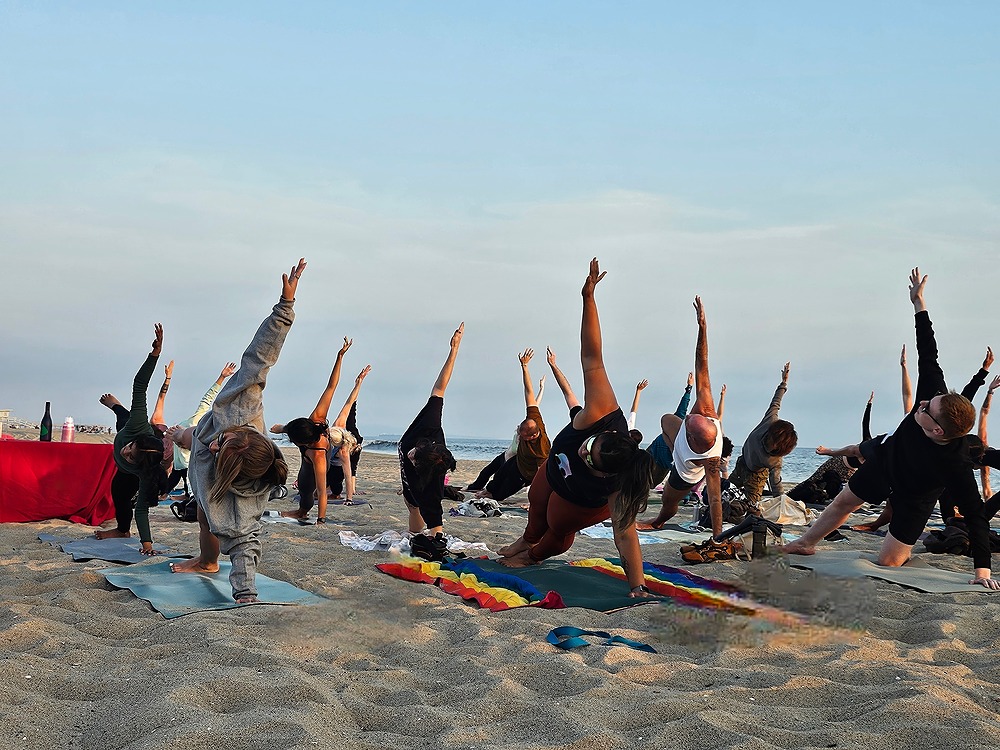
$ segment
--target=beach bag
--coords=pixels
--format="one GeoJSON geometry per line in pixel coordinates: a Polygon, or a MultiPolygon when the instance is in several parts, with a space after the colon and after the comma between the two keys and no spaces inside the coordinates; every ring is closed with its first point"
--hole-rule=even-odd
{"type": "MultiPolygon", "coordinates": [[[[750,504],[741,489],[734,485],[721,492],[723,523],[739,524],[746,518],[750,508],[750,504]]],[[[701,510],[697,524],[707,529],[712,527],[709,507],[706,503],[701,510]]]]}
{"type": "Polygon", "coordinates": [[[803,502],[791,499],[786,493],[775,497],[763,497],[758,504],[762,517],[778,524],[807,525],[812,522],[815,515],[803,502]]]}
{"type": "Polygon", "coordinates": [[[197,501],[192,497],[187,497],[183,500],[174,502],[170,506],[172,512],[179,520],[187,522],[197,522],[197,501]]]}
{"type": "Polygon", "coordinates": [[[774,553],[783,543],[783,526],[760,516],[748,515],[741,523],[719,534],[718,540],[722,541],[730,539],[739,541],[751,560],[760,559],[774,553]]]}

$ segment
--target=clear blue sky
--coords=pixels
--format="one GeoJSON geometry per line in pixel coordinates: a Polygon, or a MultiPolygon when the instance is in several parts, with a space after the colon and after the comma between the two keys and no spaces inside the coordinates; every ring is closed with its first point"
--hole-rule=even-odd
{"type": "MultiPolygon", "coordinates": [[[[5,287],[0,343],[0,406],[32,419],[50,399],[57,419],[110,422],[95,398],[107,390],[126,398],[157,319],[168,329],[164,358],[178,361],[167,417],[185,418],[226,358],[237,358],[278,292],[277,276],[301,254],[311,262],[296,305],[299,317],[266,392],[267,418],[276,422],[309,412],[326,381],[341,336],[355,337],[341,389],[367,361],[374,365],[360,402],[363,433],[400,432],[424,402],[458,320],[468,329],[445,412],[445,429],[456,435],[505,436],[522,410],[516,350],[550,344],[578,388],[579,288],[592,255],[610,272],[599,290],[609,370],[626,409],[636,380],[649,377],[638,424],[651,438],[661,412],[672,411],[692,361],[695,328],[690,299],[699,292],[709,308],[713,383],[730,385],[725,428],[739,443],[761,416],[786,359],[793,364],[783,415],[798,425],[803,445],[853,440],[868,391],[876,390],[875,429],[889,429],[899,418],[897,351],[913,338],[905,275],[918,262],[931,276],[928,297],[950,383],[961,388],[993,341],[999,234],[1000,6],[990,3],[405,3],[6,3],[0,4],[0,271],[5,287]]],[[[564,412],[553,387],[542,406],[554,433],[564,412]]]]}

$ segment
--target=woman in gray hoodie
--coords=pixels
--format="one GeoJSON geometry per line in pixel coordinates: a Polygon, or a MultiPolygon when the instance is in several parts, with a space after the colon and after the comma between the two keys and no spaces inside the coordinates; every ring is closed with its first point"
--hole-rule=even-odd
{"type": "Polygon", "coordinates": [[[239,603],[257,602],[255,575],[261,551],[259,538],[260,518],[273,489],[286,481],[288,468],[277,445],[265,436],[262,397],[268,371],[277,360],[286,335],[294,319],[293,304],[298,281],[307,264],[301,258],[288,274],[282,274],[282,297],[261,325],[242,357],[239,369],[218,395],[211,409],[193,431],[171,430],[170,437],[183,446],[185,433],[191,441],[189,480],[198,504],[200,554],[191,560],[170,564],[173,572],[213,573],[219,571],[219,552],[230,555],[231,565],[230,581],[234,599],[239,603]]]}

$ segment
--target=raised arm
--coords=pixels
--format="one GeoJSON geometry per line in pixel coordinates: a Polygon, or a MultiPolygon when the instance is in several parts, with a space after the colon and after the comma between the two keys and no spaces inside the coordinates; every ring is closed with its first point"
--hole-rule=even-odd
{"type": "Polygon", "coordinates": [[[136,430],[148,423],[147,404],[147,397],[146,392],[158,358],[162,350],[163,326],[157,322],[154,326],[154,340],[149,354],[134,378],[132,398],[128,420],[122,430],[136,430]]]}
{"type": "Polygon", "coordinates": [[[557,365],[555,352],[548,346],[546,350],[547,356],[547,361],[558,386],[562,392],[568,408],[570,411],[581,405],[573,390],[568,380],[557,365]]]}
{"type": "Polygon", "coordinates": [[[781,380],[774,393],[772,399],[766,412],[763,421],[769,423],[775,421],[777,418],[782,400],[787,390],[787,385],[790,369],[790,363],[786,362],[782,370],[781,380]]]}
{"type": "MultiPolygon", "coordinates": [[[[989,447],[988,438],[988,415],[990,410],[993,393],[1000,385],[1000,375],[993,379],[989,386],[979,414],[979,421],[977,433],[985,448],[989,447]]],[[[990,467],[984,464],[980,470],[981,481],[984,500],[992,496],[990,481],[990,467]]]]}
{"type": "Polygon", "coordinates": [[[914,408],[912,382],[908,372],[906,352],[906,348],[904,343],[901,351],[900,360],[902,379],[901,388],[902,402],[904,415],[909,413],[914,408]]]}
{"type": "Polygon", "coordinates": [[[601,272],[597,258],[593,258],[590,263],[590,269],[582,290],[583,308],[581,327],[581,362],[584,380],[584,395],[583,410],[574,417],[574,425],[579,429],[593,424],[619,407],[604,365],[602,336],[595,294],[596,285],[603,279],[607,272],[601,272]]]}
{"type": "Polygon", "coordinates": [[[443,398],[453,372],[460,345],[464,332],[464,322],[462,322],[452,335],[450,342],[450,350],[445,362],[432,389],[431,395],[443,398]]]}
{"type": "MultiPolygon", "coordinates": [[[[335,426],[344,428],[347,432],[349,417],[353,412],[363,381],[371,371],[371,366],[367,365],[356,378],[354,386],[343,408],[335,421],[335,426]]],[[[345,442],[339,449],[342,467],[345,478],[346,499],[348,503],[352,502],[355,491],[355,479],[351,462],[351,457],[349,445],[345,442]]]]}
{"type": "Polygon", "coordinates": [[[727,390],[727,385],[725,383],[720,390],[719,400],[717,408],[718,418],[721,422],[723,418],[724,410],[725,398],[727,390]]]}
{"type": "Polygon", "coordinates": [[[862,434],[863,440],[870,440],[872,436],[870,428],[870,423],[871,413],[874,395],[874,391],[872,391],[866,405],[863,416],[862,423],[862,434]]]}
{"type": "Polygon", "coordinates": [[[717,418],[717,413],[715,409],[709,374],[709,358],[706,313],[700,296],[696,296],[694,302],[698,326],[698,333],[695,356],[695,404],[692,411],[708,418],[717,418]]]}
{"type": "MultiPolygon", "coordinates": [[[[269,368],[276,362],[288,331],[294,320],[293,304],[298,282],[306,266],[305,259],[300,259],[299,263],[291,269],[290,273],[282,275],[282,291],[280,301],[273,306],[271,314],[262,322],[241,359],[240,366],[233,377],[225,384],[212,406],[212,425],[216,431],[239,425],[250,425],[264,432],[262,394],[269,368]],[[235,425],[232,419],[239,419],[235,425]]],[[[196,438],[207,446],[214,440],[215,434],[203,434],[202,428],[207,422],[203,419],[196,431],[196,438]]]]}
{"type": "Polygon", "coordinates": [[[909,296],[914,308],[917,350],[918,354],[918,374],[915,398],[917,402],[930,399],[939,392],[946,389],[945,377],[938,362],[938,353],[935,337],[924,299],[924,293],[928,276],[920,274],[919,268],[914,267],[910,275],[909,296]]]}
{"type": "Polygon", "coordinates": [[[990,369],[994,361],[994,357],[991,347],[987,347],[987,352],[981,367],[973,376],[960,393],[972,402],[979,389],[984,385],[990,369]]]}
{"type": "Polygon", "coordinates": [[[165,398],[168,392],[172,377],[172,373],[174,366],[174,362],[172,359],[165,367],[165,378],[158,395],[153,414],[150,419],[151,424],[165,424],[164,415],[165,398]]]}
{"type": "MultiPolygon", "coordinates": [[[[681,397],[674,415],[681,419],[687,415],[689,407],[693,387],[694,377],[693,372],[689,372],[685,389],[681,397]]],[[[725,385],[723,388],[723,395],[725,392],[725,385]]]]}
{"type": "Polygon", "coordinates": [[[337,354],[336,359],[327,385],[310,416],[310,420],[314,422],[322,422],[326,420],[328,415],[333,396],[338,385],[341,373],[344,356],[353,343],[353,339],[349,339],[345,335],[343,344],[337,354]]]}
{"type": "Polygon", "coordinates": [[[544,394],[545,378],[543,374],[539,380],[538,391],[535,400],[536,406],[540,406],[544,394]]]}
{"type": "Polygon", "coordinates": [[[355,383],[343,407],[334,422],[335,426],[347,429],[348,418],[358,398],[362,384],[371,370],[371,366],[367,365],[356,378],[355,383]]]}
{"type": "Polygon", "coordinates": [[[529,370],[528,365],[533,356],[533,349],[527,347],[522,353],[518,354],[518,358],[521,368],[523,386],[525,403],[526,408],[534,406],[537,407],[538,403],[534,393],[533,385],[529,370]]]}
{"type": "Polygon", "coordinates": [[[635,392],[630,412],[628,424],[629,424],[629,429],[634,429],[637,416],[637,412],[641,393],[648,385],[648,380],[644,379],[636,385],[635,392]]]}

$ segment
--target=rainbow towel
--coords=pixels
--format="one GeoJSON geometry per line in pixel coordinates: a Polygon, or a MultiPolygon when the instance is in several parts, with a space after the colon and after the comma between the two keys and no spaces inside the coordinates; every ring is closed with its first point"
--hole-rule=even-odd
{"type": "Polygon", "coordinates": [[[697,576],[680,569],[644,562],[645,584],[654,594],[656,598],[629,598],[625,574],[619,560],[595,558],[564,563],[550,561],[526,568],[510,569],[486,559],[450,561],[442,563],[427,562],[413,558],[404,558],[397,562],[376,565],[380,571],[401,579],[436,585],[447,593],[478,602],[480,606],[493,611],[529,606],[548,608],[580,607],[608,612],[632,606],[667,600],[680,605],[709,609],[750,616],[761,616],[776,622],[800,621],[798,617],[754,601],[732,585],[697,576]]]}

